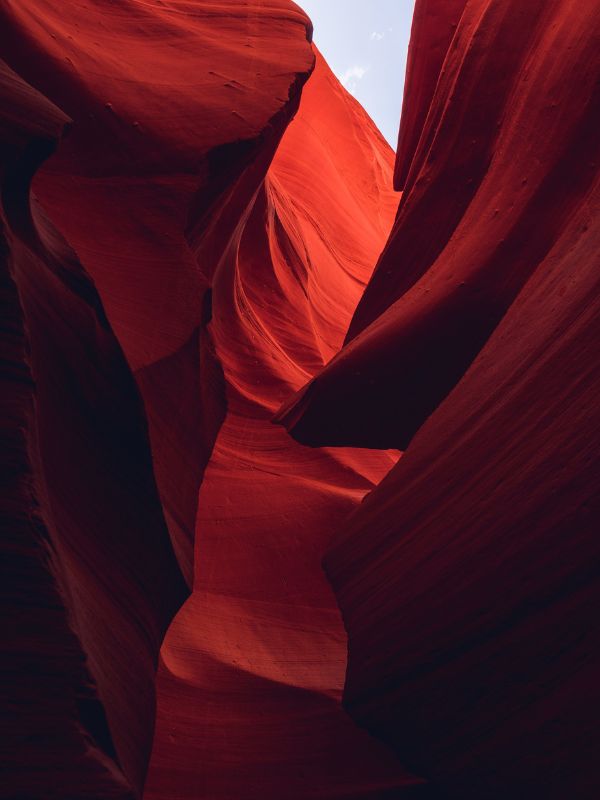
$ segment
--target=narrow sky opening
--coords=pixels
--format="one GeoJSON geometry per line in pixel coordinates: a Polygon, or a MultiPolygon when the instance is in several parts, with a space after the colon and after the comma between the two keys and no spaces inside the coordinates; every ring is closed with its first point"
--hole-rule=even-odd
{"type": "Polygon", "coordinates": [[[311,18],[314,28],[314,41],[339,79],[365,108],[392,147],[396,149],[405,75],[407,51],[413,14],[414,0],[295,0],[311,18]]]}

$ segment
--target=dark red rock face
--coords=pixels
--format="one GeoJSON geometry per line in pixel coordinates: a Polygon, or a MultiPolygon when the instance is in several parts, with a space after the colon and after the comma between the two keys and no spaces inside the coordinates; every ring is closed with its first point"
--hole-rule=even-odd
{"type": "Polygon", "coordinates": [[[5,0],[0,9],[0,253],[3,559],[8,567],[1,591],[6,619],[0,797],[15,799],[298,800],[305,798],[595,799],[598,795],[600,630],[599,463],[599,97],[600,16],[593,0],[416,0],[397,159],[364,111],[341,86],[311,42],[310,20],[291,0],[89,0],[60,5],[48,0],[5,0]]]}
{"type": "MultiPolygon", "coordinates": [[[[596,3],[581,3],[575,15],[563,3],[468,2],[453,37],[422,126],[414,156],[404,147],[398,157],[411,161],[393,230],[349,327],[348,345],[309,386],[298,401],[289,403],[280,417],[299,440],[312,445],[353,445],[406,448],[415,432],[457,384],[536,270],[553,260],[556,248],[574,214],[586,218],[596,179],[598,100],[596,3]]],[[[410,78],[419,79],[421,53],[411,58],[407,102],[411,95],[410,78]]],[[[402,126],[403,142],[416,138],[411,129],[420,119],[409,116],[402,126]]],[[[417,14],[417,42],[430,35],[417,14]]],[[[450,8],[448,26],[456,14],[450,8]]]]}

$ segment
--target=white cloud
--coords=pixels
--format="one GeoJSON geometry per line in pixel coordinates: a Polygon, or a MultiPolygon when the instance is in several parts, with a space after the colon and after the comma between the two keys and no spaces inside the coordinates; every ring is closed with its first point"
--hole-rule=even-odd
{"type": "Polygon", "coordinates": [[[364,77],[369,68],[368,66],[357,65],[352,66],[345,70],[346,71],[337,77],[349,92],[353,93],[355,90],[359,81],[364,77]]]}
{"type": "Polygon", "coordinates": [[[345,85],[353,79],[360,80],[367,72],[368,68],[360,65],[355,65],[348,68],[340,77],[340,81],[345,85]]]}
{"type": "Polygon", "coordinates": [[[373,31],[370,35],[370,40],[373,41],[379,41],[383,39],[385,35],[385,32],[381,32],[373,31]]]}

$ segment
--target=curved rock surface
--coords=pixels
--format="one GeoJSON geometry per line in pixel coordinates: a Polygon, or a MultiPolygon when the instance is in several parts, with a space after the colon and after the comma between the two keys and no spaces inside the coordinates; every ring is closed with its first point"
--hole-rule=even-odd
{"type": "Polygon", "coordinates": [[[396,198],[391,189],[393,154],[360,106],[348,95],[318,55],[316,69],[305,88],[298,116],[289,126],[245,224],[240,241],[215,277],[210,329],[227,384],[227,411],[201,486],[196,533],[196,560],[194,592],[170,628],[163,647],[158,686],[157,733],[146,792],[147,800],[170,797],[253,798],[366,797],[411,796],[426,789],[424,782],[406,772],[388,751],[355,726],[340,705],[346,662],[346,637],[336,602],[320,565],[331,532],[394,464],[398,454],[385,452],[311,450],[297,444],[269,421],[279,402],[323,365],[342,344],[345,329],[393,219],[396,198]]]}
{"type": "Polygon", "coordinates": [[[597,534],[600,513],[598,395],[600,376],[596,355],[600,346],[598,184],[555,245],[547,268],[536,273],[457,388],[419,431],[397,466],[366,499],[351,520],[342,527],[325,563],[342,609],[350,640],[345,705],[357,720],[394,747],[403,760],[456,796],[467,798],[596,798],[600,787],[596,764],[599,697],[596,677],[600,668],[600,634],[596,613],[600,599],[600,547],[597,534]]]}
{"type": "Polygon", "coordinates": [[[70,135],[35,180],[35,191],[57,227],[73,247],[99,290],[108,318],[140,386],[149,422],[156,478],[175,550],[187,581],[191,585],[193,534],[198,488],[223,412],[223,386],[204,327],[211,311],[204,296],[225,249],[235,239],[237,223],[259,185],[285,126],[297,108],[300,88],[315,61],[309,42],[309,21],[289,0],[201,2],[126,2],[115,4],[100,0],[73,4],[67,13],[52,0],[8,1],[2,9],[0,43],[10,65],[74,119],[70,135]],[[186,401],[178,386],[186,386],[186,401]]]}
{"type": "Polygon", "coordinates": [[[155,661],[167,625],[185,596],[185,586],[174,558],[156,490],[142,404],[120,348],[107,323],[98,293],[73,252],[36,204],[30,204],[30,179],[41,161],[54,149],[69,121],[61,111],[3,64],[0,72],[1,120],[1,199],[3,334],[2,402],[3,478],[3,561],[8,568],[2,582],[3,608],[9,627],[3,661],[2,796],[13,798],[133,798],[142,786],[153,736],[155,661]]]}
{"type": "MultiPolygon", "coordinates": [[[[393,230],[351,323],[346,347],[295,401],[289,401],[278,417],[299,441],[313,445],[352,445],[405,448],[419,427],[457,383],[534,272],[544,267],[572,216],[584,204],[596,174],[597,143],[597,57],[598,29],[595,4],[583,2],[574,13],[569,3],[530,2],[523,4],[501,0],[473,0],[467,3],[451,43],[412,158],[393,230]]],[[[420,79],[414,55],[409,80],[420,79]]],[[[449,5],[447,29],[457,16],[449,5]]]]}
{"type": "MultiPolygon", "coordinates": [[[[390,239],[353,319],[346,346],[282,416],[300,441],[408,447],[401,460],[339,531],[325,562],[350,634],[345,706],[360,723],[394,747],[402,759],[454,798],[595,798],[600,788],[595,762],[599,700],[595,678],[600,666],[600,642],[595,610],[600,600],[598,527],[600,488],[598,397],[600,238],[598,49],[600,30],[595,3],[520,3],[468,0],[450,45],[412,157],[408,149],[399,155],[409,161],[399,210],[390,239]]],[[[421,35],[427,3],[422,3],[415,18],[421,35]]],[[[420,79],[415,53],[409,80],[420,79]]],[[[451,7],[444,31],[455,21],[451,7]]]]}
{"type": "Polygon", "coordinates": [[[9,567],[0,591],[9,627],[3,664],[2,798],[26,800],[268,800],[414,798],[593,800],[597,797],[600,554],[597,542],[600,488],[598,398],[600,203],[598,153],[600,25],[594,0],[417,0],[397,157],[311,44],[311,22],[291,0],[49,0],[3,0],[0,7],[0,253],[3,559],[9,567]]]}
{"type": "Polygon", "coordinates": [[[414,156],[416,152],[447,53],[468,0],[421,0],[415,4],[405,80],[405,87],[399,133],[394,176],[395,187],[399,190],[404,189],[414,156]]]}
{"type": "MultiPolygon", "coordinates": [[[[340,707],[347,642],[336,603],[320,566],[332,519],[341,521],[397,460],[396,453],[310,453],[269,422],[279,403],[322,366],[341,346],[347,324],[391,225],[397,200],[391,187],[393,154],[363,110],[347,95],[321,59],[302,114],[268,168],[314,62],[306,17],[291,3],[234,3],[197,5],[125,4],[121,12],[100,1],[66,15],[41,0],[34,9],[7,5],[2,45],[13,67],[70,114],[69,134],[48,161],[33,166],[35,231],[43,231],[53,268],[91,304],[113,343],[117,337],[125,355],[107,378],[141,391],[136,420],[125,414],[113,436],[132,451],[120,425],[149,427],[153,466],[175,553],[191,585],[190,550],[199,481],[222,423],[201,494],[194,593],[169,631],[158,688],[161,714],[166,696],[168,725],[160,717],[147,796],[196,795],[199,783],[210,796],[387,796],[398,789],[423,792],[424,782],[406,772],[387,749],[358,729],[340,707]],[[232,48],[210,35],[219,21],[230,31],[232,48]],[[229,530],[230,546],[225,554],[218,540],[221,528],[229,530]],[[234,774],[223,769],[223,758],[238,758],[234,774]],[[206,722],[201,731],[189,725],[189,712],[206,722]],[[183,726],[173,749],[174,720],[183,726]],[[231,754],[224,756],[223,738],[232,740],[231,754]],[[220,706],[219,717],[208,723],[214,703],[220,706]],[[263,732],[255,724],[268,711],[263,732]],[[181,58],[170,65],[175,45],[181,58]],[[311,160],[297,158],[308,147],[311,160]]],[[[103,532],[99,501],[118,513],[128,502],[113,498],[110,480],[122,477],[112,464],[108,486],[99,493],[82,455],[72,446],[81,506],[98,520],[85,534],[65,514],[75,501],[60,481],[56,492],[63,500],[52,546],[68,533],[88,572],[67,553],[59,552],[66,611],[90,668],[89,683],[99,687],[93,710],[104,726],[104,768],[115,773],[116,791],[136,794],[143,784],[152,727],[153,661],[137,661],[128,618],[115,607],[98,609],[94,561],[109,575],[124,568],[122,552],[109,556],[97,548],[116,546],[103,532]],[[108,643],[103,623],[117,635],[108,643]]],[[[75,350],[69,363],[75,374],[42,393],[45,372],[63,365],[44,329],[73,350],[72,337],[40,303],[31,283],[39,277],[28,262],[23,268],[22,303],[35,296],[28,333],[37,361],[36,422],[59,416],[58,401],[75,416],[87,392],[101,387],[87,375],[85,357],[75,350]]],[[[128,514],[113,533],[124,549],[134,548],[143,570],[153,570],[153,598],[169,619],[174,611],[162,589],[171,568],[181,598],[179,575],[167,547],[162,570],[135,540],[128,514]]],[[[56,439],[112,442],[94,410],[95,432],[53,425],[39,479],[54,482],[64,455],[56,439]]],[[[39,280],[43,301],[57,308],[95,360],[99,358],[74,305],[61,301],[39,280]]],[[[165,524],[149,490],[140,524],[165,524]]],[[[97,780],[89,778],[89,794],[110,791],[97,780]]],[[[116,591],[110,600],[126,608],[132,601],[116,591]]],[[[99,452],[93,448],[87,457],[103,468],[99,452]]],[[[155,656],[164,622],[149,653],[155,656]]],[[[21,741],[23,757],[37,759],[21,741]]]]}
{"type": "Polygon", "coordinates": [[[0,45],[9,65],[3,85],[7,110],[2,130],[9,167],[3,191],[8,260],[7,291],[26,341],[11,359],[29,349],[35,389],[21,400],[33,404],[24,440],[12,427],[31,477],[32,497],[23,499],[19,517],[27,519],[39,505],[41,521],[31,532],[31,582],[40,610],[36,615],[24,605],[25,584],[7,598],[31,637],[16,639],[14,656],[25,676],[11,665],[9,690],[17,724],[8,743],[7,760],[16,766],[7,790],[43,797],[138,796],[144,783],[153,731],[155,660],[166,626],[186,595],[164,523],[165,514],[179,563],[191,584],[191,552],[199,482],[225,409],[223,377],[205,328],[210,316],[210,295],[204,295],[225,245],[235,240],[237,221],[261,183],[276,144],[298,104],[300,87],[314,61],[307,18],[292,3],[76,3],[67,11],[43,0],[26,4],[6,2],[0,11],[0,45]],[[48,597],[60,597],[57,626],[65,628],[48,645],[42,631],[48,597]],[[31,708],[32,665],[42,676],[39,708],[31,708]],[[53,157],[43,165],[67,125],[70,130],[53,157]],[[29,209],[29,184],[35,173],[35,196],[29,209]],[[55,647],[42,664],[38,660],[45,647],[55,647]],[[56,728],[49,740],[48,724],[54,712],[56,728]],[[151,463],[146,418],[150,425],[151,463]],[[53,692],[65,700],[58,707],[53,692]]]}

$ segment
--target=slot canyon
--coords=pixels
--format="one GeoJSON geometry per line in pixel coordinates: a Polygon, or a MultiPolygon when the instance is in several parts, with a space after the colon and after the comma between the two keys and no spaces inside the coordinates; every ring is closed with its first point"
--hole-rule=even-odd
{"type": "Polygon", "coordinates": [[[0,799],[25,800],[594,800],[600,797],[600,309],[600,7],[597,0],[415,0],[396,152],[327,63],[308,15],[292,0],[0,0],[0,193],[3,618],[0,799]]]}

